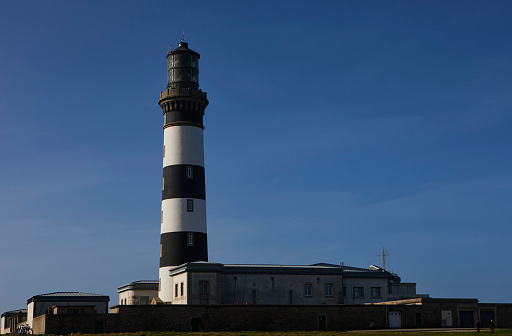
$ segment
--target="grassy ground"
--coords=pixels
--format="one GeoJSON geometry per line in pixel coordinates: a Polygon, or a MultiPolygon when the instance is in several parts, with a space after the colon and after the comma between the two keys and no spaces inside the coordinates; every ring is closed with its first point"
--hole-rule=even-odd
{"type": "MultiPolygon", "coordinates": [[[[409,332],[401,331],[375,331],[361,332],[355,331],[350,333],[338,331],[313,331],[309,332],[303,331],[275,332],[259,332],[255,331],[237,332],[145,332],[129,333],[107,334],[95,334],[95,336],[311,336],[384,336],[467,336],[475,336],[479,335],[484,336],[490,336],[491,334],[489,330],[484,330],[478,335],[475,330],[459,331],[446,331],[425,331],[417,332],[413,331],[409,332]]],[[[504,330],[496,330],[494,335],[501,336],[512,336],[512,330],[504,330]]],[[[73,336],[92,336],[85,334],[73,334],[73,336]]]]}

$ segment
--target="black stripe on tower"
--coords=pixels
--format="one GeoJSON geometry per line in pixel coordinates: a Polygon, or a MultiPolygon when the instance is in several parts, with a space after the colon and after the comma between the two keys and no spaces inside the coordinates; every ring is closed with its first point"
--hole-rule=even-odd
{"type": "Polygon", "coordinates": [[[175,266],[194,261],[208,261],[207,238],[207,234],[200,232],[169,232],[161,234],[161,248],[160,267],[175,266]]]}
{"type": "Polygon", "coordinates": [[[162,200],[174,198],[192,198],[206,200],[205,187],[205,172],[204,167],[196,165],[171,165],[163,168],[163,181],[162,200]]]}
{"type": "Polygon", "coordinates": [[[199,111],[170,111],[165,113],[165,123],[164,128],[170,126],[185,125],[189,125],[199,127],[204,129],[203,120],[203,113],[199,111]]]}

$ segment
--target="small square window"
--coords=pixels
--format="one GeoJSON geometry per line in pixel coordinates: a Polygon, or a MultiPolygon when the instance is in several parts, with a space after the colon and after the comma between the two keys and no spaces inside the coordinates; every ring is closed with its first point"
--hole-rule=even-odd
{"type": "Polygon", "coordinates": [[[200,281],[200,294],[205,294],[203,295],[209,294],[209,281],[200,281]]]}
{"type": "Polygon", "coordinates": [[[191,166],[187,166],[186,169],[186,178],[189,179],[193,179],[193,167],[191,166]]]}
{"type": "Polygon", "coordinates": [[[304,293],[305,297],[311,297],[312,295],[312,284],[305,284],[304,289],[304,293]]]}
{"type": "Polygon", "coordinates": [[[353,287],[353,297],[356,298],[364,298],[364,288],[362,287],[353,287]]]}
{"type": "Polygon", "coordinates": [[[187,212],[193,212],[194,210],[194,200],[192,199],[187,199],[187,212]]]}
{"type": "Polygon", "coordinates": [[[188,233],[187,236],[187,246],[194,246],[194,234],[192,233],[188,233]]]}
{"type": "Polygon", "coordinates": [[[327,284],[326,286],[325,284],[325,289],[324,293],[325,297],[330,297],[334,296],[332,294],[332,284],[327,284]]]}
{"type": "Polygon", "coordinates": [[[374,298],[380,298],[381,296],[381,287],[371,287],[371,297],[374,298]]]}

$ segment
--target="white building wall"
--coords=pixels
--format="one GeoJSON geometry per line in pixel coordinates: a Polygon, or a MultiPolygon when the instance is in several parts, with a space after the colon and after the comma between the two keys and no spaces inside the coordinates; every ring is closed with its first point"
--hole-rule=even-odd
{"type": "Polygon", "coordinates": [[[388,293],[388,279],[384,278],[345,278],[343,284],[346,288],[346,295],[344,299],[344,304],[352,304],[373,303],[387,301],[388,293]],[[357,287],[363,289],[363,296],[361,297],[354,296],[355,288],[357,287]],[[380,296],[372,296],[372,287],[380,288],[380,296]]]}
{"type": "Polygon", "coordinates": [[[38,315],[34,315],[34,302],[30,302],[27,306],[27,323],[32,329],[33,323],[33,318],[38,315]]]}
{"type": "Polygon", "coordinates": [[[119,305],[133,305],[150,304],[153,298],[158,297],[158,290],[141,290],[136,289],[132,290],[127,290],[119,293],[119,305]]]}
{"type": "Polygon", "coordinates": [[[172,301],[171,299],[172,304],[188,304],[187,300],[188,296],[188,287],[187,274],[186,272],[171,277],[168,275],[172,280],[172,284],[170,292],[172,293],[172,301]],[[181,290],[183,285],[183,291],[181,290]]]}

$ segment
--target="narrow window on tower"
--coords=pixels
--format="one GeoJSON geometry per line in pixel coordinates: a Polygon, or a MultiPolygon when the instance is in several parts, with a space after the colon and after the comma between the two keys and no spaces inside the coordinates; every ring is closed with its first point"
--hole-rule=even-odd
{"type": "Polygon", "coordinates": [[[161,278],[159,278],[158,291],[161,291],[161,278]]]}
{"type": "Polygon", "coordinates": [[[165,182],[165,178],[163,178],[162,181],[162,192],[164,190],[165,182]]]}
{"type": "Polygon", "coordinates": [[[160,257],[161,259],[163,255],[162,250],[162,244],[160,244],[160,257]]]}
{"type": "Polygon", "coordinates": [[[187,212],[193,212],[194,210],[194,206],[193,199],[187,199],[187,212]]]}
{"type": "Polygon", "coordinates": [[[187,236],[187,246],[194,246],[194,234],[192,233],[188,233],[187,236]]]}
{"type": "Polygon", "coordinates": [[[163,156],[165,159],[165,151],[166,147],[164,144],[163,151],[163,156]]]}
{"type": "Polygon", "coordinates": [[[193,179],[193,167],[191,166],[187,166],[186,169],[186,178],[189,179],[193,179]]]}
{"type": "Polygon", "coordinates": [[[161,224],[163,224],[163,209],[161,212],[161,224]]]}

